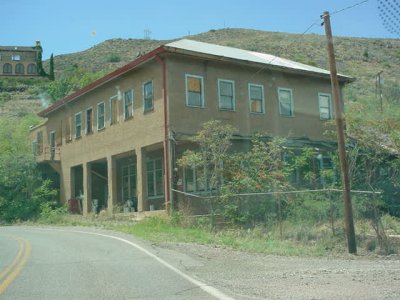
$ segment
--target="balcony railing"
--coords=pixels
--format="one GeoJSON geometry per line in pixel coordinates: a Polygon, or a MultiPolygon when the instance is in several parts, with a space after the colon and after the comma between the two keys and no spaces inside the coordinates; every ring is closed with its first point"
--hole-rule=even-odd
{"type": "Polygon", "coordinates": [[[47,146],[42,148],[42,149],[36,145],[36,146],[33,147],[33,152],[35,156],[37,161],[60,161],[60,147],[53,147],[47,146]]]}

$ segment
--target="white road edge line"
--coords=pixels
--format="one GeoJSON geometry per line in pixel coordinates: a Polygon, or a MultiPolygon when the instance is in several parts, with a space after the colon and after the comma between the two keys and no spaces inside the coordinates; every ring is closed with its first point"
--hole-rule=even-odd
{"type": "Polygon", "coordinates": [[[36,229],[53,231],[72,232],[85,234],[94,235],[105,237],[117,240],[125,243],[137,249],[156,260],[163,265],[182,277],[200,288],[212,296],[222,300],[235,300],[235,299],[225,294],[219,290],[200,281],[195,279],[176,268],[154,254],[139,245],[135,244],[135,243],[122,238],[110,235],[92,232],[83,231],[75,230],[57,229],[43,228],[36,228],[36,229]]]}

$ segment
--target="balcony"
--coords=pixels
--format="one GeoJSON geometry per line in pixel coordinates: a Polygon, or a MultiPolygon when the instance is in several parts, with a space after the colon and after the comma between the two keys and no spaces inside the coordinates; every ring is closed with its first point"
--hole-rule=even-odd
{"type": "Polygon", "coordinates": [[[52,162],[50,161],[59,162],[60,160],[60,147],[49,147],[51,146],[40,147],[37,143],[33,143],[33,153],[35,157],[37,162],[52,162]]]}

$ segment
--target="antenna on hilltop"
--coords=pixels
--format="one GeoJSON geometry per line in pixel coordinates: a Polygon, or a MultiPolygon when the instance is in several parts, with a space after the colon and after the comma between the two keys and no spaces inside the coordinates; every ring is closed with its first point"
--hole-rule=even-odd
{"type": "Polygon", "coordinates": [[[144,31],[144,39],[146,40],[150,40],[151,38],[151,30],[150,30],[146,28],[144,31]]]}

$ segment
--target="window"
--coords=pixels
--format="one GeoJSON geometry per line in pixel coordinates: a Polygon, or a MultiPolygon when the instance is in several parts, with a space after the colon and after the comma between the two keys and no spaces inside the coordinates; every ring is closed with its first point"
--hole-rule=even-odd
{"type": "Polygon", "coordinates": [[[89,134],[93,132],[93,126],[92,128],[93,119],[92,114],[93,116],[93,112],[92,108],[88,108],[86,111],[85,125],[86,134],[89,134]]]}
{"type": "Polygon", "coordinates": [[[292,91],[291,89],[279,88],[278,90],[279,108],[279,112],[281,116],[290,117],[294,116],[293,107],[293,98],[292,91]]]}
{"type": "Polygon", "coordinates": [[[190,75],[187,74],[185,77],[186,83],[186,105],[192,107],[204,107],[204,96],[203,81],[203,77],[200,76],[190,75]]]}
{"type": "Polygon", "coordinates": [[[153,109],[154,108],[153,103],[154,98],[153,91],[153,82],[151,81],[149,81],[143,84],[143,92],[144,110],[145,112],[153,109]]]}
{"type": "Polygon", "coordinates": [[[7,63],[3,65],[3,74],[12,74],[12,65],[8,63],[7,63]]]}
{"type": "Polygon", "coordinates": [[[133,90],[129,90],[129,91],[124,92],[124,119],[126,120],[132,117],[133,115],[133,90]]]}
{"type": "Polygon", "coordinates": [[[38,131],[36,135],[37,149],[36,154],[39,155],[43,154],[43,133],[42,131],[38,131]]]}
{"type": "Polygon", "coordinates": [[[51,131],[49,134],[49,142],[50,156],[50,160],[54,160],[55,156],[55,152],[56,148],[55,143],[56,132],[55,131],[51,131]]]}
{"type": "Polygon", "coordinates": [[[203,167],[193,167],[191,168],[185,168],[184,171],[184,183],[185,191],[188,192],[197,192],[204,191],[205,189],[205,185],[206,175],[203,167]]]}
{"type": "Polygon", "coordinates": [[[65,118],[65,133],[66,143],[72,141],[72,136],[71,131],[72,125],[71,127],[72,122],[72,118],[73,117],[69,116],[65,118]]]}
{"type": "Polygon", "coordinates": [[[332,119],[332,114],[331,95],[329,94],[319,93],[318,95],[319,109],[320,119],[323,120],[328,120],[332,119]]]}
{"type": "Polygon", "coordinates": [[[136,165],[134,164],[130,164],[122,167],[122,197],[124,202],[127,201],[134,201],[132,200],[136,198],[136,165]]]}
{"type": "Polygon", "coordinates": [[[82,127],[82,114],[81,112],[77,112],[79,113],[75,114],[75,138],[79,138],[81,137],[82,127]]]}
{"type": "Polygon", "coordinates": [[[235,109],[235,98],[234,83],[233,81],[223,80],[218,80],[219,101],[219,108],[222,110],[229,110],[234,111],[235,109]]]}
{"type": "Polygon", "coordinates": [[[156,159],[148,160],[146,165],[147,173],[147,192],[149,197],[153,197],[162,196],[164,195],[163,172],[163,162],[161,158],[156,159]]]}
{"type": "Polygon", "coordinates": [[[29,64],[27,68],[27,73],[30,74],[35,74],[36,76],[37,72],[37,69],[35,64],[29,64]]]}
{"type": "Polygon", "coordinates": [[[105,106],[104,102],[102,102],[97,105],[97,130],[100,130],[104,128],[105,126],[105,106]]]}
{"type": "Polygon", "coordinates": [[[21,60],[21,56],[17,54],[13,54],[12,56],[12,60],[15,61],[20,61],[21,60]]]}
{"type": "Polygon", "coordinates": [[[110,124],[116,124],[118,121],[118,96],[114,96],[110,98],[110,124]]]}
{"type": "Polygon", "coordinates": [[[264,96],[263,85],[249,84],[249,92],[250,112],[253,113],[264,113],[264,96]]]}
{"type": "Polygon", "coordinates": [[[25,73],[24,69],[24,65],[20,63],[18,63],[17,65],[16,63],[15,69],[15,73],[18,74],[23,74],[25,73]]]}

